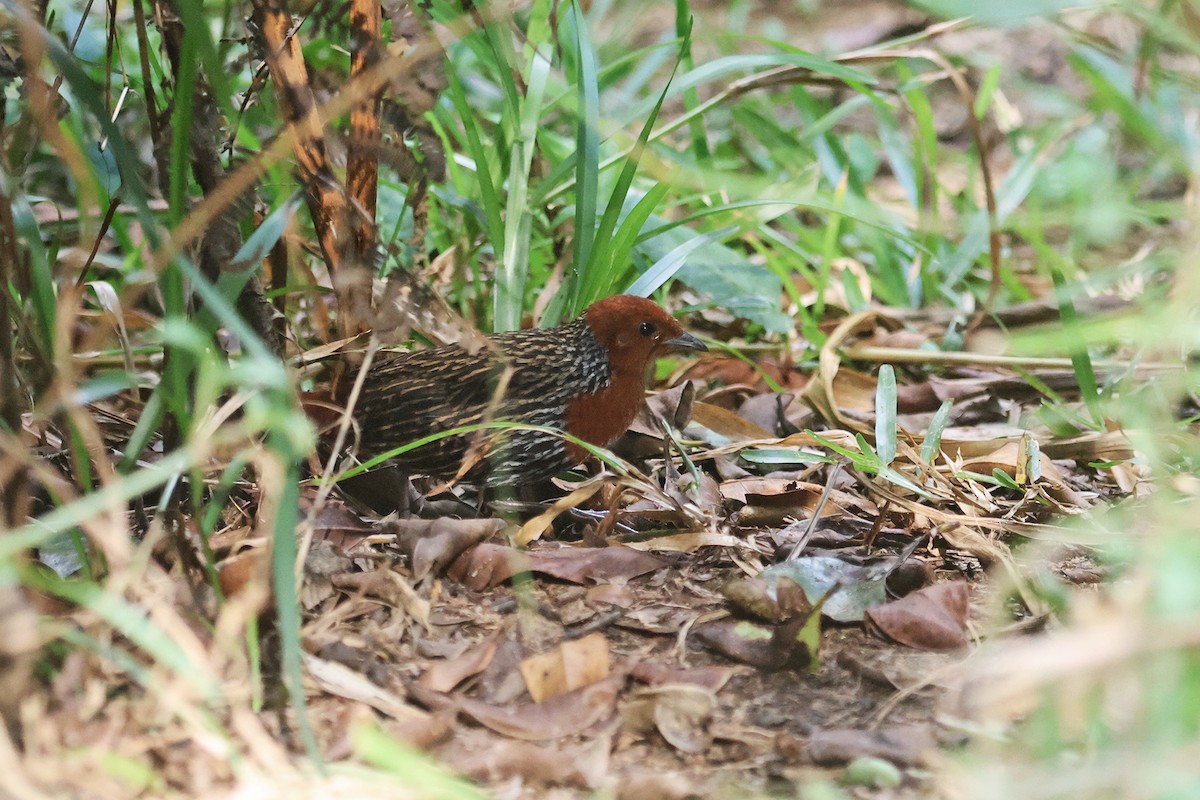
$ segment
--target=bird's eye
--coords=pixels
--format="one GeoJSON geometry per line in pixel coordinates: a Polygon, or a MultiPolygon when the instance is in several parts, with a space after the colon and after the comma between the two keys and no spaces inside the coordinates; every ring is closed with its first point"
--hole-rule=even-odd
{"type": "Polygon", "coordinates": [[[647,337],[652,336],[656,331],[656,326],[651,322],[647,321],[643,321],[639,327],[640,334],[647,337]]]}

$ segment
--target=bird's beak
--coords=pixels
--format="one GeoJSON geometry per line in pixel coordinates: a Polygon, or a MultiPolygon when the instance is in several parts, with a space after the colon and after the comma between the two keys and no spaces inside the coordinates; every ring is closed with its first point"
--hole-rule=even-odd
{"type": "Polygon", "coordinates": [[[696,337],[686,332],[685,332],[674,338],[663,341],[663,345],[670,347],[684,349],[689,349],[699,351],[707,351],[708,349],[704,343],[696,337]]]}

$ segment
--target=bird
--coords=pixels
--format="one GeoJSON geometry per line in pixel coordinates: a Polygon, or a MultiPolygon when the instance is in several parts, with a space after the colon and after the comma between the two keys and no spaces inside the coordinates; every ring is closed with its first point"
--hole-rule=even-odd
{"type": "Polygon", "coordinates": [[[585,460],[588,451],[552,431],[563,431],[589,444],[606,447],[628,429],[643,399],[648,369],[658,355],[673,350],[707,351],[707,347],[652,299],[618,294],[594,302],[575,320],[553,327],[492,334],[476,353],[455,345],[384,356],[369,368],[355,413],[366,450],[379,454],[436,433],[494,420],[541,426],[551,431],[510,428],[453,434],[394,456],[392,460],[403,472],[494,487],[515,487],[541,482],[585,460]]]}

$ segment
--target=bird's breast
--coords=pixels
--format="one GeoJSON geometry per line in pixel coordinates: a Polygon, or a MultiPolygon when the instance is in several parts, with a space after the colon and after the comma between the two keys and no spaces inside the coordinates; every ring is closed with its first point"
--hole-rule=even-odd
{"type": "MultiPolygon", "coordinates": [[[[642,380],[616,374],[607,385],[597,391],[581,395],[568,402],[564,416],[564,429],[570,434],[591,444],[606,447],[628,430],[643,399],[644,393],[642,380]]],[[[575,460],[582,460],[586,455],[585,450],[568,442],[568,452],[575,460]]]]}

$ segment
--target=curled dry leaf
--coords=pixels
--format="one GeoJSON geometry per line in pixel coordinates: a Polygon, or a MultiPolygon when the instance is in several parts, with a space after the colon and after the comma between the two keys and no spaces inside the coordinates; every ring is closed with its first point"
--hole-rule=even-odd
{"type": "Polygon", "coordinates": [[[782,622],[798,616],[808,616],[813,607],[802,587],[793,580],[769,569],[756,576],[732,581],[722,588],[722,593],[738,609],[765,621],[782,622]]]}
{"type": "MultiPolygon", "coordinates": [[[[815,510],[825,489],[824,485],[788,478],[754,477],[724,482],[720,487],[722,496],[727,500],[741,503],[749,506],[770,507],[782,506],[797,510],[815,510]]],[[[850,493],[833,489],[821,515],[830,516],[845,514],[847,509],[864,508],[864,502],[850,493]]]]}
{"type": "Polygon", "coordinates": [[[603,634],[596,632],[576,640],[565,641],[552,650],[528,657],[521,662],[520,670],[530,694],[537,703],[589,685],[608,676],[610,668],[609,645],[603,634]]]}
{"type": "Polygon", "coordinates": [[[516,778],[531,786],[571,786],[583,788],[599,788],[608,772],[609,746],[604,740],[580,746],[543,746],[524,741],[500,738],[490,732],[475,730],[459,732],[453,741],[437,750],[437,759],[452,769],[476,780],[494,782],[516,778]]]}
{"type": "MultiPolygon", "coordinates": [[[[270,582],[269,574],[270,561],[267,549],[255,547],[244,550],[222,561],[218,566],[218,577],[224,597],[231,598],[237,596],[252,586],[268,589],[270,582]]],[[[260,603],[265,611],[265,603],[269,595],[260,603]]]]}
{"type": "Polygon", "coordinates": [[[351,558],[346,555],[342,547],[327,539],[315,540],[305,556],[304,567],[305,579],[301,587],[301,602],[306,610],[311,610],[335,594],[331,578],[335,575],[349,572],[353,566],[351,558]]]}
{"type": "Polygon", "coordinates": [[[733,443],[768,440],[776,438],[773,433],[723,407],[698,401],[693,408],[693,422],[704,429],[700,433],[702,440],[713,446],[723,446],[733,443]]]}
{"type": "Polygon", "coordinates": [[[663,452],[664,432],[659,419],[665,420],[675,431],[682,431],[691,419],[695,395],[695,385],[690,381],[685,381],[667,390],[651,395],[640,408],[627,433],[613,445],[612,450],[626,459],[636,459],[661,456],[663,452]]]}
{"type": "MultiPolygon", "coordinates": [[[[1088,432],[1069,437],[1051,438],[1038,437],[1041,452],[1052,459],[1073,459],[1077,461],[1121,461],[1132,457],[1133,449],[1127,434],[1121,430],[1100,432],[1088,432]]],[[[1006,444],[1017,445],[1022,437],[1028,433],[1025,429],[1002,423],[982,423],[967,427],[951,426],[944,430],[941,450],[952,457],[971,458],[984,458],[1006,444]]]]}
{"type": "Polygon", "coordinates": [[[826,617],[841,622],[860,622],[867,608],[884,603],[886,599],[886,577],[895,563],[895,559],[886,559],[870,566],[862,566],[829,556],[811,556],[797,559],[768,567],[759,577],[774,580],[782,579],[800,586],[813,604],[832,590],[821,610],[826,617]]]}
{"type": "Polygon", "coordinates": [[[938,409],[942,401],[928,382],[921,382],[916,384],[906,384],[898,386],[896,400],[897,412],[902,415],[910,415],[934,412],[938,409]]]}
{"type": "Polygon", "coordinates": [[[634,730],[646,731],[652,725],[668,743],[682,752],[692,754],[704,753],[712,744],[711,721],[716,702],[715,694],[706,688],[692,684],[667,684],[638,690],[623,712],[627,723],[634,730]]]}
{"type": "Polygon", "coordinates": [[[303,661],[307,672],[323,691],[347,699],[367,704],[378,711],[400,721],[428,720],[430,714],[405,703],[403,698],[376,685],[362,675],[339,663],[304,654],[303,661]]]}
{"type": "Polygon", "coordinates": [[[685,553],[693,553],[704,547],[714,546],[738,549],[744,546],[744,542],[735,536],[707,530],[659,536],[639,541],[630,541],[623,545],[635,550],[685,553]]]}
{"type": "Polygon", "coordinates": [[[341,589],[360,591],[378,598],[395,608],[403,610],[421,624],[424,629],[429,630],[430,602],[419,596],[410,584],[401,575],[387,568],[382,568],[368,573],[346,573],[332,578],[333,585],[341,589]]]}
{"type": "Polygon", "coordinates": [[[315,541],[312,546],[305,555],[304,568],[305,575],[309,577],[322,577],[327,578],[337,574],[349,571],[353,566],[353,562],[342,547],[328,540],[315,541]]]}
{"type": "MultiPolygon", "coordinates": [[[[962,468],[974,472],[990,475],[996,470],[1002,471],[1014,478],[1025,475],[1026,465],[1021,460],[1026,456],[1026,452],[1019,441],[1010,441],[985,454],[967,459],[962,463],[962,468]]],[[[1056,485],[1063,485],[1063,475],[1045,453],[1039,452],[1040,477],[1056,485]]]]}
{"type": "Polygon", "coordinates": [[[872,651],[865,651],[855,654],[844,653],[839,655],[839,664],[872,682],[898,690],[910,690],[915,686],[937,686],[945,689],[961,686],[962,680],[960,673],[963,662],[961,657],[943,652],[904,650],[893,648],[882,648],[872,651]]]}
{"type": "Polygon", "coordinates": [[[380,523],[381,532],[395,534],[402,551],[409,557],[414,577],[418,582],[431,573],[439,573],[473,546],[499,533],[507,523],[499,519],[462,519],[442,518],[430,520],[406,518],[386,520],[380,523]]]}
{"type": "Polygon", "coordinates": [[[893,349],[918,350],[929,341],[929,336],[923,333],[905,328],[894,330],[878,328],[869,335],[862,338],[856,345],[861,346],[869,346],[893,349]]]}
{"type": "Polygon", "coordinates": [[[837,409],[846,412],[856,412],[860,414],[872,414],[875,409],[875,398],[877,390],[877,383],[874,376],[843,367],[838,370],[832,381],[832,385],[837,409]]]}
{"type": "MultiPolygon", "coordinates": [[[[313,522],[313,543],[328,542],[344,551],[348,550],[361,542],[375,532],[373,525],[364,521],[343,503],[335,500],[329,500],[322,507],[313,522]]],[[[301,497],[301,511],[307,512],[311,504],[311,498],[301,497]]]]}
{"type": "Polygon", "coordinates": [[[667,564],[660,559],[624,546],[607,547],[570,547],[530,553],[534,571],[573,583],[608,582],[618,578],[632,578],[662,569],[667,564]]]}
{"type": "Polygon", "coordinates": [[[580,505],[592,498],[600,489],[602,484],[598,482],[593,482],[576,489],[558,500],[544,511],[523,524],[513,539],[515,544],[524,547],[529,545],[533,541],[540,538],[546,531],[550,529],[555,519],[567,510],[580,505]]]}
{"type": "Polygon", "coordinates": [[[461,711],[485,727],[512,738],[534,741],[549,741],[582,732],[612,715],[615,710],[617,697],[624,684],[626,675],[620,672],[582,688],[538,703],[501,707],[468,698],[458,700],[461,711]]]}
{"type": "Polygon", "coordinates": [[[712,666],[681,669],[672,669],[655,662],[643,661],[635,665],[631,671],[631,677],[651,686],[671,684],[682,684],[700,686],[714,693],[718,692],[738,670],[734,668],[722,666],[712,666]]]}
{"type": "Polygon", "coordinates": [[[623,628],[661,634],[674,634],[699,616],[699,612],[691,608],[672,604],[670,605],[659,604],[640,608],[625,614],[616,623],[623,628]]]}
{"type": "Polygon", "coordinates": [[[498,643],[496,653],[479,676],[475,687],[474,696],[477,700],[494,705],[509,705],[524,697],[527,692],[518,667],[527,650],[515,636],[503,636],[498,643]]]}
{"type": "Polygon", "coordinates": [[[632,607],[637,602],[637,597],[633,590],[625,583],[605,583],[589,588],[586,594],[586,601],[589,606],[612,606],[625,609],[632,607]]]}
{"type": "Polygon", "coordinates": [[[876,384],[873,378],[842,367],[842,350],[855,335],[882,327],[897,328],[902,326],[895,319],[879,311],[872,310],[854,313],[842,320],[830,334],[821,349],[818,369],[808,383],[802,396],[805,402],[820,414],[833,426],[868,434],[872,433],[867,424],[859,421],[856,417],[873,412],[876,384]],[[853,414],[842,414],[843,409],[859,413],[853,414]]]}
{"type": "Polygon", "coordinates": [[[483,544],[466,553],[452,565],[449,575],[475,591],[498,585],[522,572],[536,572],[573,583],[606,582],[619,578],[631,578],[665,567],[665,562],[651,555],[623,546],[601,548],[569,547],[524,552],[498,545],[483,544]]]}
{"type": "Polygon", "coordinates": [[[744,621],[726,619],[698,625],[693,634],[704,644],[737,661],[768,670],[777,670],[789,667],[815,667],[817,663],[820,630],[819,625],[820,615],[814,612],[808,618],[798,617],[786,623],[771,627],[744,621]]]}
{"type": "Polygon", "coordinates": [[[966,628],[969,605],[969,591],[964,581],[954,581],[932,585],[912,593],[892,603],[871,608],[866,611],[866,618],[872,628],[888,638],[911,647],[928,650],[950,650],[965,646],[969,641],[966,628]]]}
{"type": "Polygon", "coordinates": [[[811,734],[807,748],[809,757],[818,764],[826,765],[843,764],[864,756],[884,759],[900,766],[923,766],[936,747],[935,739],[929,729],[922,726],[892,726],[873,730],[839,729],[818,729],[811,734]]]}
{"type": "Polygon", "coordinates": [[[496,652],[498,644],[498,636],[494,635],[455,658],[444,659],[431,665],[419,679],[420,686],[439,692],[449,692],[464,680],[480,673],[490,664],[496,652]]]}
{"type": "Polygon", "coordinates": [[[769,392],[752,396],[744,401],[738,410],[736,415],[776,437],[794,432],[786,412],[796,397],[793,393],[783,393],[769,392]]]}
{"type": "Polygon", "coordinates": [[[454,560],[447,571],[448,576],[474,591],[480,591],[500,584],[517,574],[529,571],[528,553],[498,544],[484,542],[468,550],[454,560]]]}

